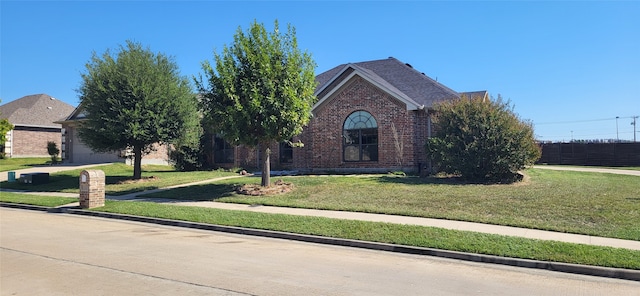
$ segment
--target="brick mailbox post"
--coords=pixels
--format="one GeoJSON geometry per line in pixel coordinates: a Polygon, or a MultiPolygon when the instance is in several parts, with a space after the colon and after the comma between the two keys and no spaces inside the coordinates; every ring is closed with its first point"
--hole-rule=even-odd
{"type": "Polygon", "coordinates": [[[80,207],[84,209],[100,207],[105,205],[105,173],[101,170],[83,170],[80,175],[80,197],[79,199],[80,207]]]}

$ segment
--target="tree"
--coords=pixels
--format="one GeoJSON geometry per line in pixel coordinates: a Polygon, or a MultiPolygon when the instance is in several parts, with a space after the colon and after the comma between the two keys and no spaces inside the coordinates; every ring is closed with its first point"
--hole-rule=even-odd
{"type": "Polygon", "coordinates": [[[57,161],[57,156],[60,152],[60,151],[57,146],[57,143],[53,141],[48,141],[47,144],[47,151],[51,158],[52,164],[57,164],[58,160],[57,161]]]}
{"type": "Polygon", "coordinates": [[[519,170],[534,164],[541,154],[540,149],[535,141],[532,124],[519,119],[508,102],[503,102],[500,95],[497,100],[491,100],[485,101],[480,98],[463,98],[455,101],[442,103],[436,106],[434,122],[436,126],[434,136],[427,141],[426,145],[427,153],[441,172],[459,175],[465,179],[477,181],[504,182],[510,182],[515,181],[519,170]]]}
{"type": "MultiPolygon", "coordinates": [[[[2,146],[3,147],[6,141],[6,137],[7,133],[13,129],[14,127],[8,120],[7,118],[2,118],[4,119],[0,119],[0,146],[2,146]]],[[[0,151],[0,154],[4,154],[4,151],[0,151]]]]}
{"type": "Polygon", "coordinates": [[[260,147],[262,157],[262,186],[270,186],[270,145],[275,142],[289,141],[293,136],[301,133],[303,128],[310,120],[312,106],[317,101],[314,93],[316,86],[314,71],[316,65],[309,53],[299,51],[294,28],[288,24],[286,33],[280,33],[277,20],[273,32],[269,33],[265,30],[264,25],[254,21],[245,33],[239,27],[235,35],[233,44],[229,48],[225,45],[221,54],[214,53],[215,69],[207,61],[203,62],[203,67],[208,83],[208,89],[204,84],[201,77],[196,83],[202,96],[202,107],[208,123],[230,143],[243,144],[249,147],[260,147]]]}
{"type": "Polygon", "coordinates": [[[133,179],[141,179],[141,160],[144,153],[150,153],[154,143],[171,143],[177,141],[184,143],[198,140],[199,118],[197,111],[197,99],[193,93],[188,79],[179,75],[178,67],[173,59],[161,53],[154,53],[138,44],[128,40],[125,47],[121,45],[117,54],[112,55],[108,49],[101,57],[94,52],[91,59],[86,65],[86,73],[82,73],[82,84],[78,91],[80,95],[80,103],[87,118],[80,122],[79,135],[83,142],[96,151],[113,151],[132,149],[134,156],[134,166],[133,179]]]}

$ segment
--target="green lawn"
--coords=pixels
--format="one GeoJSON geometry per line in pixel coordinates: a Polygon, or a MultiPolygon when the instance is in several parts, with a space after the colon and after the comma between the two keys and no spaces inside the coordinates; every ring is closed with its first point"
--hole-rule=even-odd
{"type": "Polygon", "coordinates": [[[448,230],[439,228],[397,224],[312,217],[224,210],[207,208],[190,207],[144,202],[127,202],[107,201],[106,206],[93,211],[109,212],[222,225],[313,235],[423,247],[508,257],[622,268],[633,269],[640,269],[640,251],[615,248],[583,245],[551,241],[546,241],[464,231],[448,230]]]}
{"type": "Polygon", "coordinates": [[[0,172],[12,171],[29,168],[36,166],[39,166],[48,164],[51,162],[51,158],[7,158],[3,159],[0,159],[0,172]]]}
{"type": "MultiPolygon", "coordinates": [[[[105,189],[107,195],[121,195],[129,193],[155,189],[175,185],[216,178],[220,177],[237,175],[236,173],[224,171],[216,171],[180,172],[174,171],[172,167],[168,166],[154,165],[143,166],[143,171],[142,175],[144,180],[136,181],[132,179],[133,169],[131,166],[121,163],[107,165],[90,168],[105,171],[106,181],[105,189]]],[[[55,192],[79,193],[79,175],[83,169],[54,173],[50,175],[50,183],[34,185],[15,182],[4,182],[0,183],[0,187],[5,188],[34,191],[55,192]]]]}
{"type": "Polygon", "coordinates": [[[26,194],[17,193],[9,192],[0,192],[0,202],[23,204],[34,205],[48,207],[56,207],[76,202],[79,200],[76,198],[62,197],[46,196],[26,194]]]}
{"type": "Polygon", "coordinates": [[[530,179],[523,183],[511,185],[485,185],[460,183],[450,179],[401,177],[382,175],[361,177],[345,176],[306,176],[281,178],[285,181],[292,182],[297,186],[294,191],[284,195],[254,197],[235,194],[233,190],[241,181],[259,183],[259,178],[234,179],[151,194],[147,196],[191,200],[214,200],[222,202],[350,211],[392,214],[468,221],[575,233],[635,240],[640,240],[640,177],[634,176],[594,173],[531,169],[526,172],[530,179]]]}
{"type": "MultiPolygon", "coordinates": [[[[237,178],[156,193],[149,196],[188,200],[214,200],[226,202],[355,211],[453,219],[586,234],[635,240],[640,240],[640,178],[633,176],[593,173],[532,169],[527,171],[527,181],[511,185],[492,185],[466,184],[454,179],[402,177],[389,175],[351,176],[302,176],[281,178],[295,184],[295,190],[287,194],[264,197],[241,196],[234,193],[235,186],[246,182],[260,183],[260,178],[237,178]]],[[[95,210],[207,223],[399,244],[520,258],[635,269],[640,269],[640,251],[581,245],[407,225],[233,211],[137,202],[118,202],[108,201],[106,206],[95,210]]],[[[107,175],[107,190],[109,194],[136,191],[235,174],[221,171],[180,173],[163,166],[145,167],[143,176],[156,176],[148,182],[125,184],[131,175],[131,168],[122,164],[101,167],[107,175]]],[[[79,171],[54,174],[50,183],[36,186],[17,184],[24,189],[77,192],[79,171]]],[[[0,201],[57,206],[78,200],[1,192],[0,201]]],[[[3,187],[16,183],[1,183],[3,187]]]]}

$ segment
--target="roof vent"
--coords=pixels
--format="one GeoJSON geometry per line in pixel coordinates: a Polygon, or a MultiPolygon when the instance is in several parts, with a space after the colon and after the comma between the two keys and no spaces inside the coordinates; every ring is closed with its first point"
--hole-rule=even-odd
{"type": "Polygon", "coordinates": [[[57,100],[53,97],[50,97],[50,100],[57,100]]]}
{"type": "Polygon", "coordinates": [[[411,64],[407,63],[405,63],[405,65],[411,68],[413,68],[411,64]]]}
{"type": "Polygon", "coordinates": [[[48,106],[47,109],[52,110],[52,107],[48,106]]]}

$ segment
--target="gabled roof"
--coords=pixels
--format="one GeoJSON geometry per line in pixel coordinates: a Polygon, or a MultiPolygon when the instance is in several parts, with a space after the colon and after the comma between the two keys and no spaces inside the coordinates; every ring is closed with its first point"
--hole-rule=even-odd
{"type": "Polygon", "coordinates": [[[406,104],[408,110],[414,110],[433,107],[434,104],[438,102],[460,98],[460,94],[427,76],[423,73],[416,71],[413,67],[391,57],[386,59],[344,64],[333,68],[316,76],[317,85],[316,94],[319,100],[314,107],[314,109],[324,103],[333,93],[354,76],[357,75],[385,91],[400,101],[406,104]]]}
{"type": "Polygon", "coordinates": [[[460,93],[461,98],[463,96],[467,98],[473,99],[474,98],[480,98],[484,101],[490,100],[489,99],[489,95],[487,91],[474,91],[470,92],[466,92],[460,93]]]}
{"type": "Polygon", "coordinates": [[[68,116],[56,122],[57,123],[61,123],[61,124],[73,122],[80,120],[85,119],[86,115],[84,112],[84,109],[83,104],[79,104],[68,116]]]}
{"type": "Polygon", "coordinates": [[[53,122],[66,118],[76,108],[66,103],[58,100],[46,94],[38,94],[34,95],[29,95],[0,106],[0,117],[8,119],[10,123],[17,126],[46,127],[60,128],[62,126],[53,122]]]}

